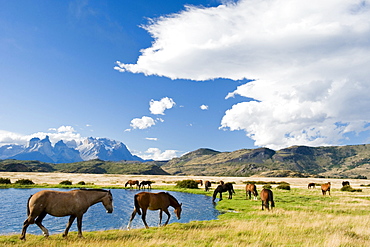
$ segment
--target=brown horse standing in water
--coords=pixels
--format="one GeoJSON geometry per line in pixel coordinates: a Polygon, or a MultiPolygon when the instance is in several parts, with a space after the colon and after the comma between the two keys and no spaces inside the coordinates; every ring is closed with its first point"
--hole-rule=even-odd
{"type": "Polygon", "coordinates": [[[250,200],[251,198],[252,192],[254,196],[254,200],[258,200],[257,199],[258,194],[257,189],[255,184],[247,184],[246,187],[246,199],[248,199],[248,195],[250,200]]]}
{"type": "Polygon", "coordinates": [[[327,191],[329,194],[330,197],[330,190],[331,184],[329,181],[328,183],[322,184],[321,187],[322,192],[323,196],[325,196],[327,191]]]}
{"type": "Polygon", "coordinates": [[[209,181],[205,181],[205,191],[209,191],[209,189],[211,186],[211,182],[209,181]]]}
{"type": "Polygon", "coordinates": [[[168,218],[164,225],[167,225],[170,219],[170,214],[168,210],[169,205],[170,206],[176,209],[174,211],[178,219],[180,219],[181,215],[182,208],[182,204],[183,203],[179,204],[175,197],[166,192],[153,193],[147,192],[141,192],[136,194],[134,198],[134,203],[135,207],[132,214],[126,229],[130,229],[132,221],[137,213],[142,216],[142,220],[146,228],[150,228],[149,227],[146,222],[146,216],[147,210],[160,210],[159,216],[160,222],[159,220],[159,225],[161,225],[162,219],[162,213],[163,211],[167,214],[168,218]],[[142,209],[142,213],[141,210],[139,210],[142,209]]]}
{"type": "Polygon", "coordinates": [[[62,237],[66,237],[71,226],[76,217],[77,219],[78,237],[82,237],[82,220],[83,214],[87,211],[89,207],[97,203],[102,202],[108,213],[113,213],[113,198],[111,192],[107,190],[93,189],[80,189],[66,192],[55,191],[51,190],[45,190],[38,192],[30,197],[27,204],[27,211],[28,217],[24,222],[22,232],[20,239],[25,241],[27,227],[31,224],[36,223],[38,227],[42,230],[45,237],[49,236],[48,230],[42,225],[42,221],[47,214],[57,217],[71,216],[62,237]]]}
{"type": "Polygon", "coordinates": [[[260,191],[260,195],[262,202],[262,210],[264,210],[264,207],[270,210],[269,206],[269,202],[271,202],[271,211],[274,206],[275,208],[275,204],[273,198],[273,194],[271,190],[269,189],[262,189],[261,193],[260,191]]]}
{"type": "Polygon", "coordinates": [[[226,184],[222,184],[218,185],[213,194],[213,202],[214,202],[218,193],[220,194],[220,202],[222,199],[222,192],[229,192],[229,196],[228,199],[232,199],[232,194],[234,193],[235,195],[235,192],[231,183],[224,183],[226,184]]]}
{"type": "Polygon", "coordinates": [[[126,182],[125,187],[127,187],[127,185],[130,185],[131,190],[132,188],[135,184],[137,189],[139,186],[139,181],[137,180],[130,180],[126,182]]]}

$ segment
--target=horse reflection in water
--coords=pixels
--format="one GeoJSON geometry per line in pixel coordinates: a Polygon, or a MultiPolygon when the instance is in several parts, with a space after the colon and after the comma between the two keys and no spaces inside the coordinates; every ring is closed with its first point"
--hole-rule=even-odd
{"type": "Polygon", "coordinates": [[[181,204],[177,201],[175,197],[166,192],[153,193],[147,192],[140,192],[134,196],[134,203],[135,207],[132,214],[128,224],[127,229],[130,229],[132,221],[137,213],[142,216],[142,220],[146,228],[149,228],[146,221],[146,216],[147,210],[160,210],[159,217],[159,227],[161,224],[162,220],[162,216],[163,210],[167,214],[168,218],[164,225],[167,225],[170,219],[170,214],[168,210],[169,205],[170,206],[176,209],[174,211],[178,219],[180,219],[182,208],[182,202],[181,204]],[[142,209],[142,213],[141,210],[139,210],[142,209]]]}
{"type": "Polygon", "coordinates": [[[82,237],[82,220],[83,214],[87,211],[89,207],[101,201],[108,213],[113,213],[113,198],[111,193],[109,190],[93,189],[79,189],[66,192],[47,190],[40,191],[30,197],[27,204],[27,211],[28,217],[24,222],[22,232],[20,239],[25,241],[26,231],[29,225],[36,223],[38,227],[42,230],[45,237],[49,236],[48,230],[42,225],[42,221],[47,214],[57,217],[71,216],[62,237],[66,237],[71,226],[76,217],[77,219],[78,237],[82,237]]]}

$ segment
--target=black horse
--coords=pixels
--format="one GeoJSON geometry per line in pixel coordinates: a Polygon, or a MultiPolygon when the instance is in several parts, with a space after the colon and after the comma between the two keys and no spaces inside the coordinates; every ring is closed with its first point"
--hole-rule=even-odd
{"type": "Polygon", "coordinates": [[[213,202],[214,202],[218,193],[220,194],[220,202],[222,199],[222,192],[229,192],[229,196],[228,199],[232,199],[232,195],[233,193],[235,194],[232,183],[226,183],[224,184],[220,184],[215,190],[213,194],[213,202]]]}
{"type": "Polygon", "coordinates": [[[139,185],[139,190],[141,187],[145,189],[145,185],[149,186],[148,187],[148,190],[150,188],[151,189],[152,188],[151,185],[153,182],[151,181],[142,181],[139,185]]]}

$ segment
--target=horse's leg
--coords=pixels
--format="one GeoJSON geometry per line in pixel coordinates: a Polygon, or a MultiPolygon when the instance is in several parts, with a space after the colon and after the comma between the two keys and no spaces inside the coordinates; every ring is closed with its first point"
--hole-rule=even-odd
{"type": "Polygon", "coordinates": [[[165,227],[167,225],[170,219],[170,214],[168,210],[169,209],[165,209],[163,210],[167,215],[168,217],[164,225],[165,227]]]}
{"type": "Polygon", "coordinates": [[[34,217],[29,216],[25,221],[24,221],[21,235],[20,239],[22,240],[26,240],[26,232],[29,225],[34,223],[34,217]]]}
{"type": "Polygon", "coordinates": [[[134,209],[131,216],[128,224],[127,227],[128,230],[131,229],[131,224],[136,214],[136,209],[134,209]]]}
{"type": "Polygon", "coordinates": [[[146,218],[147,209],[146,208],[142,208],[142,220],[144,224],[147,229],[150,227],[147,225],[146,218]]]}
{"type": "Polygon", "coordinates": [[[65,237],[67,237],[68,233],[69,230],[76,217],[77,216],[71,215],[68,222],[65,230],[62,236],[65,237]]]}
{"type": "Polygon", "coordinates": [[[157,226],[161,226],[162,219],[163,211],[161,208],[159,211],[159,225],[157,226]]]}
{"type": "Polygon", "coordinates": [[[44,237],[48,237],[49,235],[49,233],[47,229],[42,225],[42,221],[47,214],[46,212],[42,212],[37,218],[35,221],[35,222],[37,225],[43,232],[44,237]]]}
{"type": "Polygon", "coordinates": [[[230,189],[229,194],[229,195],[228,199],[232,199],[232,191],[230,189]]]}
{"type": "Polygon", "coordinates": [[[222,200],[222,192],[219,192],[220,196],[219,202],[220,201],[222,200]]]}
{"type": "Polygon", "coordinates": [[[78,233],[78,237],[83,238],[82,231],[82,221],[83,215],[81,215],[77,217],[77,221],[78,233]]]}

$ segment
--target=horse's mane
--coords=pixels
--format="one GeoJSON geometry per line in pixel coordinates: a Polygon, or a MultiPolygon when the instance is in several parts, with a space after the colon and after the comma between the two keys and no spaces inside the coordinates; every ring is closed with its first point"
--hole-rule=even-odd
{"type": "Polygon", "coordinates": [[[179,201],[173,196],[167,192],[163,192],[166,194],[173,200],[178,204],[181,205],[177,202],[179,201]]]}

